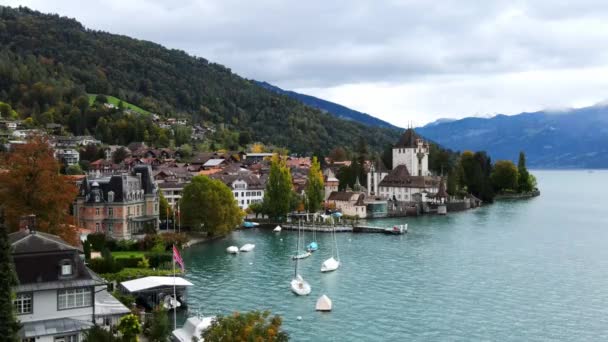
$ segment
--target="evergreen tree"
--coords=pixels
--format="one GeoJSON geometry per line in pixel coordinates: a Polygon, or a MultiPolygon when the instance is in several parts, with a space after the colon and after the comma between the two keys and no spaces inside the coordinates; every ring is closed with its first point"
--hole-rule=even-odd
{"type": "Polygon", "coordinates": [[[313,213],[318,211],[321,207],[321,203],[324,199],[324,184],[323,175],[317,157],[313,157],[311,166],[309,170],[307,183],[305,192],[306,194],[306,203],[308,207],[307,210],[313,213]]]}
{"type": "Polygon", "coordinates": [[[160,306],[154,309],[152,314],[152,318],[146,322],[144,331],[146,335],[151,341],[158,342],[165,342],[168,340],[171,333],[171,327],[168,316],[167,311],[164,307],[160,306]]]}
{"type": "Polygon", "coordinates": [[[264,200],[264,205],[269,216],[275,218],[282,218],[289,212],[293,189],[291,173],[283,158],[275,154],[272,158],[269,177],[267,182],[264,200]]]}
{"type": "Polygon", "coordinates": [[[530,180],[530,175],[526,167],[526,162],[525,155],[522,150],[519,155],[518,166],[518,192],[528,192],[533,190],[532,183],[530,180]]]}
{"type": "Polygon", "coordinates": [[[0,278],[3,281],[0,281],[0,335],[3,341],[15,342],[19,340],[18,333],[20,326],[16,317],[13,303],[14,295],[12,287],[17,285],[17,279],[14,270],[11,254],[11,247],[8,238],[8,233],[3,221],[2,214],[0,212],[0,278]]]}

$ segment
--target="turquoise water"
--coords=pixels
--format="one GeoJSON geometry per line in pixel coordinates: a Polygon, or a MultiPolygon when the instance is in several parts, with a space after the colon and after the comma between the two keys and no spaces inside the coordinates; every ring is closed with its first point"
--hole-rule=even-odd
{"type": "MultiPolygon", "coordinates": [[[[535,171],[543,196],[530,200],[501,202],[475,210],[446,216],[372,221],[377,224],[409,223],[410,232],[404,236],[390,236],[379,234],[338,234],[338,241],[342,267],[329,275],[320,273],[321,262],[330,256],[330,235],[318,234],[320,250],[301,262],[301,274],[312,285],[312,295],[298,298],[290,292],[289,284],[293,273],[293,263],[289,258],[294,249],[296,234],[288,232],[278,234],[257,229],[235,232],[230,237],[183,251],[189,273],[186,277],[196,285],[189,292],[190,309],[199,309],[206,315],[256,309],[268,309],[283,316],[285,329],[294,341],[600,341],[608,338],[608,171],[535,171]],[[322,293],[333,299],[334,309],[331,313],[314,312],[315,301],[322,293]],[[236,256],[225,254],[226,246],[256,243],[255,251],[236,256]]],[[[310,241],[311,233],[307,233],[306,242],[310,241]]]]}

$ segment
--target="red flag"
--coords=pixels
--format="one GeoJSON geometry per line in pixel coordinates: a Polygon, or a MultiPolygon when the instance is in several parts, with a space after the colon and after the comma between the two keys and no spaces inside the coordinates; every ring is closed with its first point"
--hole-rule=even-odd
{"type": "Polygon", "coordinates": [[[173,246],[173,258],[176,263],[180,265],[182,272],[185,270],[184,263],[182,258],[178,250],[174,244],[173,246]]]}

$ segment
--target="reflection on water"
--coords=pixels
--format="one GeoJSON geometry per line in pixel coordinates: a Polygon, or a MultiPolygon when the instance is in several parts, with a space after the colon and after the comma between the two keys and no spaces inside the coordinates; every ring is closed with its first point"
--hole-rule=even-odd
{"type": "MultiPolygon", "coordinates": [[[[309,297],[296,297],[290,292],[289,284],[293,271],[293,263],[289,257],[294,251],[296,234],[291,232],[274,233],[257,229],[236,232],[227,238],[183,251],[189,273],[186,277],[196,285],[189,293],[190,309],[200,308],[206,315],[256,309],[268,309],[284,317],[284,326],[294,341],[353,341],[400,340],[429,341],[464,340],[536,341],[559,340],[605,340],[608,336],[608,222],[604,184],[608,184],[608,173],[600,170],[591,174],[581,171],[537,171],[537,176],[543,193],[543,197],[521,201],[507,201],[471,211],[443,216],[370,221],[378,225],[409,224],[409,233],[403,236],[390,236],[379,234],[337,234],[342,266],[336,272],[320,274],[321,263],[331,256],[331,235],[317,234],[320,250],[300,263],[301,273],[313,288],[309,297]],[[315,299],[326,293],[333,300],[334,310],[330,313],[314,312],[315,299]],[[254,252],[229,255],[225,252],[226,246],[252,243],[256,245],[254,252]]],[[[308,232],[304,241],[309,243],[312,235],[308,232]]]]}

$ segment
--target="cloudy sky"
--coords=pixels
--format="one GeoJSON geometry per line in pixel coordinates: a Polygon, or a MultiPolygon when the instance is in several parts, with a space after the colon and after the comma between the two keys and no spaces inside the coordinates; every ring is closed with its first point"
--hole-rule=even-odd
{"type": "Polygon", "coordinates": [[[84,2],[77,0],[0,0],[2,4],[13,6],[23,5],[45,12],[52,12],[78,19],[87,27],[154,41],[225,65],[244,77],[267,81],[276,85],[337,102],[402,126],[411,121],[418,126],[443,117],[485,116],[498,113],[511,114],[548,108],[559,109],[591,105],[608,100],[608,1],[596,0],[481,1],[477,0],[429,1],[425,0],[383,1],[338,0],[332,1],[313,0],[301,1],[273,0],[240,1],[236,0],[93,0],[84,2]]]}

